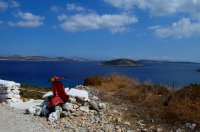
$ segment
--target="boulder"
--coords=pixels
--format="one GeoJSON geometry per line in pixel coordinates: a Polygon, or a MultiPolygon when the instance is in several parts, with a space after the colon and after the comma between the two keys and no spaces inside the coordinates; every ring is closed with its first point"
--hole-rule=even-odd
{"type": "Polygon", "coordinates": [[[72,88],[73,89],[70,89],[67,93],[68,96],[71,96],[76,98],[82,101],[89,101],[89,99],[88,92],[84,90],[80,90],[72,88]]]}
{"type": "Polygon", "coordinates": [[[60,116],[61,112],[59,110],[55,110],[57,111],[51,113],[48,118],[48,119],[50,122],[54,122],[60,118],[60,116]]]}
{"type": "Polygon", "coordinates": [[[66,103],[63,105],[63,109],[69,111],[73,111],[74,107],[72,103],[66,102],[68,103],[66,103]]]}

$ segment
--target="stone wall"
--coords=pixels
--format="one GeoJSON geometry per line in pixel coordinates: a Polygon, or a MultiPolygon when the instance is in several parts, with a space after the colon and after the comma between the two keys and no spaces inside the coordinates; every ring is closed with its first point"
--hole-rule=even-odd
{"type": "Polygon", "coordinates": [[[19,93],[20,93],[19,88],[20,88],[20,84],[18,83],[16,83],[12,81],[1,80],[0,78],[0,102],[13,103],[15,103],[21,101],[19,93]]]}

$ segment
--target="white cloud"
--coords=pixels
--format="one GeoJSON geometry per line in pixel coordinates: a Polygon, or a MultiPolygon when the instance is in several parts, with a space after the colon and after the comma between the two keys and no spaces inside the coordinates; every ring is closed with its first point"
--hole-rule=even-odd
{"type": "Polygon", "coordinates": [[[8,7],[8,3],[3,1],[0,1],[0,11],[3,10],[7,9],[8,7]]]}
{"type": "Polygon", "coordinates": [[[177,13],[185,13],[191,16],[196,19],[199,19],[200,21],[200,13],[199,15],[200,9],[200,0],[103,0],[106,2],[115,7],[121,8],[127,10],[129,10],[135,7],[136,7],[143,10],[148,10],[152,16],[162,16],[169,15],[177,13]]]}
{"type": "Polygon", "coordinates": [[[54,5],[50,7],[51,10],[58,13],[59,12],[62,10],[57,6],[54,5]]]}
{"type": "Polygon", "coordinates": [[[64,14],[62,14],[57,17],[59,21],[63,21],[67,20],[67,16],[64,14]]]}
{"type": "Polygon", "coordinates": [[[177,22],[175,22],[169,27],[164,27],[158,26],[150,27],[150,29],[154,31],[156,35],[163,38],[170,37],[177,38],[182,39],[180,38],[185,38],[195,35],[199,35],[200,33],[200,23],[196,22],[198,23],[194,23],[188,18],[184,18],[177,22]]]}
{"type": "Polygon", "coordinates": [[[38,27],[42,25],[43,25],[43,23],[44,17],[35,15],[31,13],[27,12],[26,13],[20,12],[19,11],[16,15],[16,17],[20,18],[21,20],[17,22],[9,22],[7,23],[11,26],[24,27],[38,27]]]}
{"type": "Polygon", "coordinates": [[[138,19],[134,16],[130,16],[126,14],[107,14],[101,15],[94,13],[81,13],[72,16],[68,16],[64,14],[58,16],[58,20],[62,22],[60,25],[60,27],[64,29],[66,31],[73,32],[82,31],[93,30],[102,29],[106,29],[114,33],[119,32],[123,32],[127,30],[129,26],[133,24],[138,22],[138,19]]]}
{"type": "Polygon", "coordinates": [[[80,12],[85,11],[85,8],[79,5],[72,3],[68,3],[67,6],[67,10],[70,11],[76,11],[80,12]]]}
{"type": "Polygon", "coordinates": [[[20,7],[20,5],[17,1],[11,0],[10,0],[6,2],[4,1],[0,1],[0,11],[3,10],[5,10],[9,8],[15,8],[20,7]]]}
{"type": "Polygon", "coordinates": [[[11,0],[9,4],[9,7],[12,8],[16,8],[20,7],[20,5],[17,1],[11,0]]]}

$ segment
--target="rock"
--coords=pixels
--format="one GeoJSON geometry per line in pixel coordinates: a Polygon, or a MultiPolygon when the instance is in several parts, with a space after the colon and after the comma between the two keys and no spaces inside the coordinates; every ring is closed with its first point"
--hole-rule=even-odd
{"type": "Polygon", "coordinates": [[[73,111],[74,107],[72,103],[67,103],[69,102],[65,103],[63,106],[63,109],[69,111],[73,111]]]}
{"type": "Polygon", "coordinates": [[[186,123],[185,126],[187,128],[194,130],[196,126],[196,124],[186,123]]]}
{"type": "Polygon", "coordinates": [[[94,119],[95,123],[98,123],[100,120],[101,119],[97,116],[95,116],[94,119]]]}
{"type": "Polygon", "coordinates": [[[141,128],[145,128],[146,125],[143,123],[145,121],[141,120],[137,122],[140,127],[141,128]]]}
{"type": "Polygon", "coordinates": [[[79,107],[78,105],[74,104],[73,108],[76,109],[80,108],[79,107]]]}
{"type": "Polygon", "coordinates": [[[86,107],[90,107],[90,103],[88,102],[84,102],[83,106],[84,105],[86,107]]]}
{"type": "Polygon", "coordinates": [[[69,115],[69,113],[65,111],[62,111],[60,115],[61,118],[65,117],[69,115]]]}
{"type": "Polygon", "coordinates": [[[60,113],[62,113],[58,110],[56,110],[56,111],[51,113],[48,118],[48,119],[50,122],[54,122],[60,118],[60,113]]]}
{"type": "Polygon", "coordinates": [[[12,103],[21,102],[23,101],[19,98],[13,98],[10,100],[12,103]]]}
{"type": "Polygon", "coordinates": [[[90,101],[89,104],[90,102],[90,106],[92,110],[98,110],[99,109],[98,104],[94,101],[90,101]]]}
{"type": "Polygon", "coordinates": [[[71,103],[76,104],[77,103],[75,98],[71,97],[69,99],[70,104],[71,103]]]}
{"type": "Polygon", "coordinates": [[[35,110],[35,114],[36,116],[40,116],[42,112],[42,107],[37,106],[35,110]]]}
{"type": "Polygon", "coordinates": [[[122,131],[120,127],[121,126],[116,126],[115,129],[117,132],[121,132],[122,131]]]}
{"type": "Polygon", "coordinates": [[[92,100],[98,101],[100,99],[96,96],[94,96],[93,95],[92,100]]]}
{"type": "Polygon", "coordinates": [[[82,111],[87,112],[85,113],[89,113],[89,107],[83,106],[82,105],[79,109],[82,111]]]}
{"type": "Polygon", "coordinates": [[[105,103],[99,103],[99,108],[101,109],[105,109],[106,107],[105,103]]]}
{"type": "Polygon", "coordinates": [[[124,125],[129,126],[130,126],[130,122],[126,121],[125,120],[124,125]]]}
{"type": "Polygon", "coordinates": [[[17,89],[15,89],[11,91],[13,94],[19,94],[21,92],[17,89]]]}
{"type": "Polygon", "coordinates": [[[150,126],[149,129],[150,130],[154,131],[156,128],[155,126],[150,126]]]}
{"type": "Polygon", "coordinates": [[[116,120],[117,124],[121,124],[122,123],[122,119],[120,118],[116,118],[116,120]]]}
{"type": "Polygon", "coordinates": [[[35,114],[36,110],[36,108],[34,107],[30,107],[24,111],[26,112],[24,113],[31,114],[35,114]]]}
{"type": "Polygon", "coordinates": [[[146,129],[141,129],[141,132],[148,132],[148,129],[144,128],[146,129]]]}
{"type": "MultiPolygon", "coordinates": [[[[185,131],[179,128],[178,129],[173,131],[172,129],[173,132],[175,131],[176,132],[185,132],[185,131]]],[[[162,131],[161,130],[161,132],[162,132],[162,131]]]]}
{"type": "Polygon", "coordinates": [[[106,125],[103,125],[102,129],[101,127],[102,130],[107,132],[108,131],[113,131],[113,125],[109,124],[104,124],[106,125]]]}
{"type": "Polygon", "coordinates": [[[157,128],[156,132],[163,132],[163,129],[161,128],[157,128]]]}

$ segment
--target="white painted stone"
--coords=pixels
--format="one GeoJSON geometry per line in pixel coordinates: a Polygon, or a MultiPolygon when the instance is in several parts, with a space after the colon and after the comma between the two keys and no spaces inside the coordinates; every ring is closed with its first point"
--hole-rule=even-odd
{"type": "Polygon", "coordinates": [[[65,110],[69,111],[73,111],[74,107],[73,109],[73,104],[72,103],[68,103],[68,102],[64,104],[63,107],[65,110]]]}
{"type": "Polygon", "coordinates": [[[50,122],[54,122],[60,118],[60,111],[56,110],[58,111],[53,112],[49,115],[48,119],[50,122]]]}
{"type": "Polygon", "coordinates": [[[82,101],[89,101],[89,99],[88,92],[84,90],[80,90],[72,88],[73,89],[70,89],[67,93],[67,95],[74,97],[82,101]]]}

